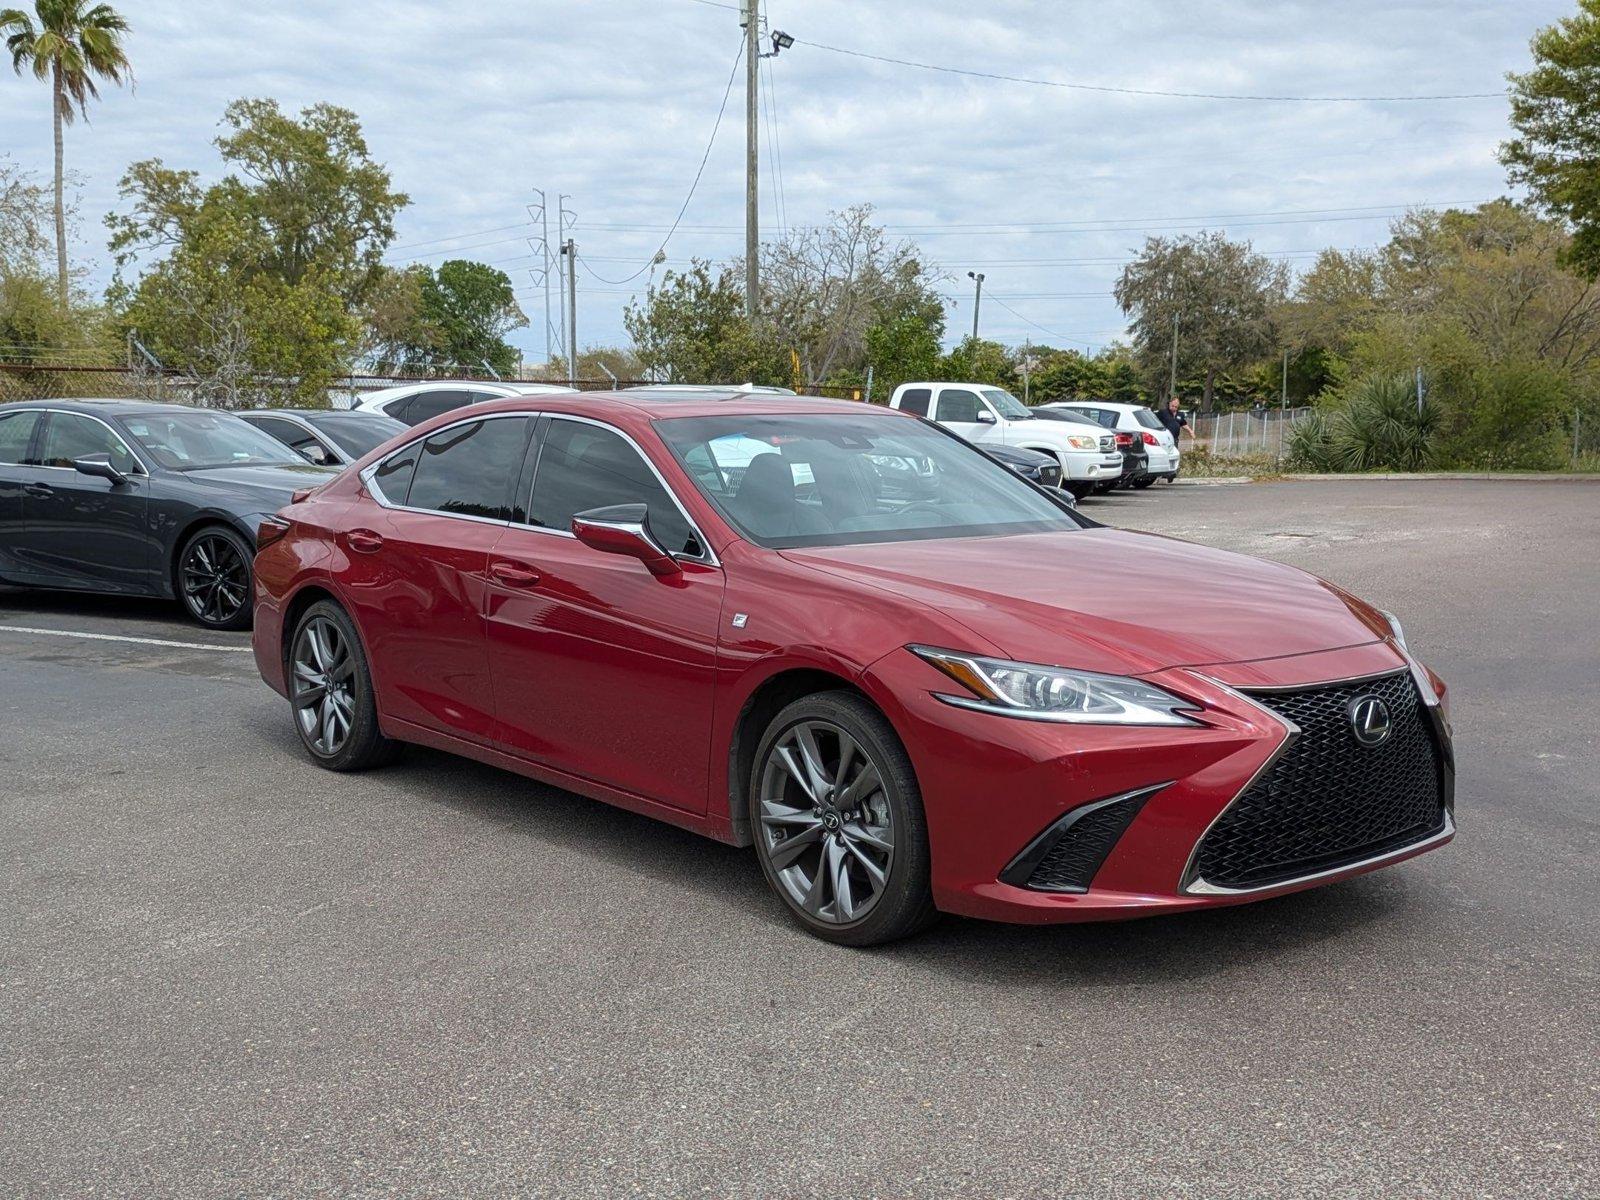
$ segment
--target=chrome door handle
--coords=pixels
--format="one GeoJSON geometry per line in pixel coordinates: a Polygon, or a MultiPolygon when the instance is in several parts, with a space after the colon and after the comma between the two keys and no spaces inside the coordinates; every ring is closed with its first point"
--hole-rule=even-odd
{"type": "Polygon", "coordinates": [[[50,496],[54,494],[54,490],[51,486],[41,483],[31,482],[24,485],[23,490],[28,495],[41,498],[50,496]]]}

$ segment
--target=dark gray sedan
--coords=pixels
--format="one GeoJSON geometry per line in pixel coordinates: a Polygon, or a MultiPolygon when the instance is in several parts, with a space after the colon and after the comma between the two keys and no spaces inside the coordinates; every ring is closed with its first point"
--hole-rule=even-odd
{"type": "Polygon", "coordinates": [[[344,466],[399,434],[407,432],[409,426],[377,410],[320,410],[283,408],[254,410],[238,413],[240,417],[291,448],[307,461],[317,465],[344,466]]]}
{"type": "Polygon", "coordinates": [[[250,625],[256,531],[263,519],[288,503],[293,492],[328,481],[337,471],[309,464],[289,448],[230,413],[130,400],[76,400],[0,405],[0,583],[178,599],[196,622],[213,629],[240,629],[250,625]]]}

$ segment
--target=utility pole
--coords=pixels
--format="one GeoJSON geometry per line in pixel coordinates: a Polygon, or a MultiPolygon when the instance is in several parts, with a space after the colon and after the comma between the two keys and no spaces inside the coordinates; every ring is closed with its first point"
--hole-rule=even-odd
{"type": "Polygon", "coordinates": [[[1287,407],[1287,384],[1288,372],[1289,352],[1287,348],[1283,349],[1282,370],[1281,410],[1286,413],[1287,407]]]}
{"type": "Polygon", "coordinates": [[[760,0],[743,0],[743,20],[746,36],[745,49],[747,94],[746,183],[746,314],[752,323],[758,319],[759,297],[758,126],[758,91],[760,0]]]}
{"type": "Polygon", "coordinates": [[[1175,312],[1173,319],[1173,327],[1169,387],[1169,398],[1177,394],[1176,380],[1177,372],[1179,332],[1179,314],[1175,312]]]}
{"type": "Polygon", "coordinates": [[[567,361],[569,386],[576,387],[577,379],[576,284],[576,245],[573,239],[569,238],[563,243],[562,252],[566,259],[567,275],[567,340],[568,346],[567,361]]]}
{"type": "Polygon", "coordinates": [[[985,278],[985,274],[968,271],[968,277],[975,281],[975,296],[972,335],[973,342],[977,340],[979,335],[979,319],[981,304],[981,298],[982,286],[985,278]]]}
{"type": "Polygon", "coordinates": [[[1420,364],[1417,364],[1415,368],[1415,382],[1417,409],[1418,417],[1422,415],[1424,404],[1423,376],[1420,364]]]}

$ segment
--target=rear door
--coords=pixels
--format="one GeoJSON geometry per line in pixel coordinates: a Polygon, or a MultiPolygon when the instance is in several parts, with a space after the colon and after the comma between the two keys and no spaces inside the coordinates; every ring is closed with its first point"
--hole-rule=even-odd
{"type": "Polygon", "coordinates": [[[455,423],[394,452],[362,473],[370,497],[347,509],[337,541],[342,559],[334,568],[365,637],[381,707],[386,716],[487,745],[496,739],[483,621],[488,553],[504,532],[533,419],[523,413],[455,423]]]}
{"type": "Polygon", "coordinates": [[[31,451],[34,444],[34,437],[42,419],[42,413],[36,410],[16,410],[0,414],[0,577],[20,581],[28,577],[28,572],[18,554],[24,528],[24,504],[29,486],[36,486],[45,476],[32,462],[31,451]]]}
{"type": "Polygon", "coordinates": [[[136,594],[156,592],[157,543],[148,524],[151,479],[124,439],[100,418],[52,409],[45,413],[36,447],[37,469],[23,490],[23,530],[15,545],[22,573],[31,581],[50,586],[136,594]],[[75,459],[103,455],[125,475],[122,483],[80,473],[72,465],[75,459]]]}

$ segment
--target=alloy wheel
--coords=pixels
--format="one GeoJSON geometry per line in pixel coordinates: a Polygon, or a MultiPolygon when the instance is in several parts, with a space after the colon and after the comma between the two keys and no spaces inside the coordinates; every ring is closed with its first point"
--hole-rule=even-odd
{"type": "Polygon", "coordinates": [[[318,755],[331,756],[338,753],[349,738],[355,714],[354,680],[355,664],[350,644],[336,623],[318,615],[304,625],[296,638],[291,671],[291,701],[300,731],[305,741],[318,755]]]}
{"type": "Polygon", "coordinates": [[[894,857],[894,823],[880,768],[860,742],[832,721],[812,720],[793,725],[773,743],[763,765],[759,796],[759,847],[788,899],[809,917],[825,924],[846,925],[862,919],[883,896],[894,857]]]}
{"type": "Polygon", "coordinates": [[[208,624],[223,625],[235,619],[248,601],[250,588],[249,567],[234,541],[219,532],[198,537],[186,551],[181,567],[181,584],[186,603],[199,619],[208,624]]]}

